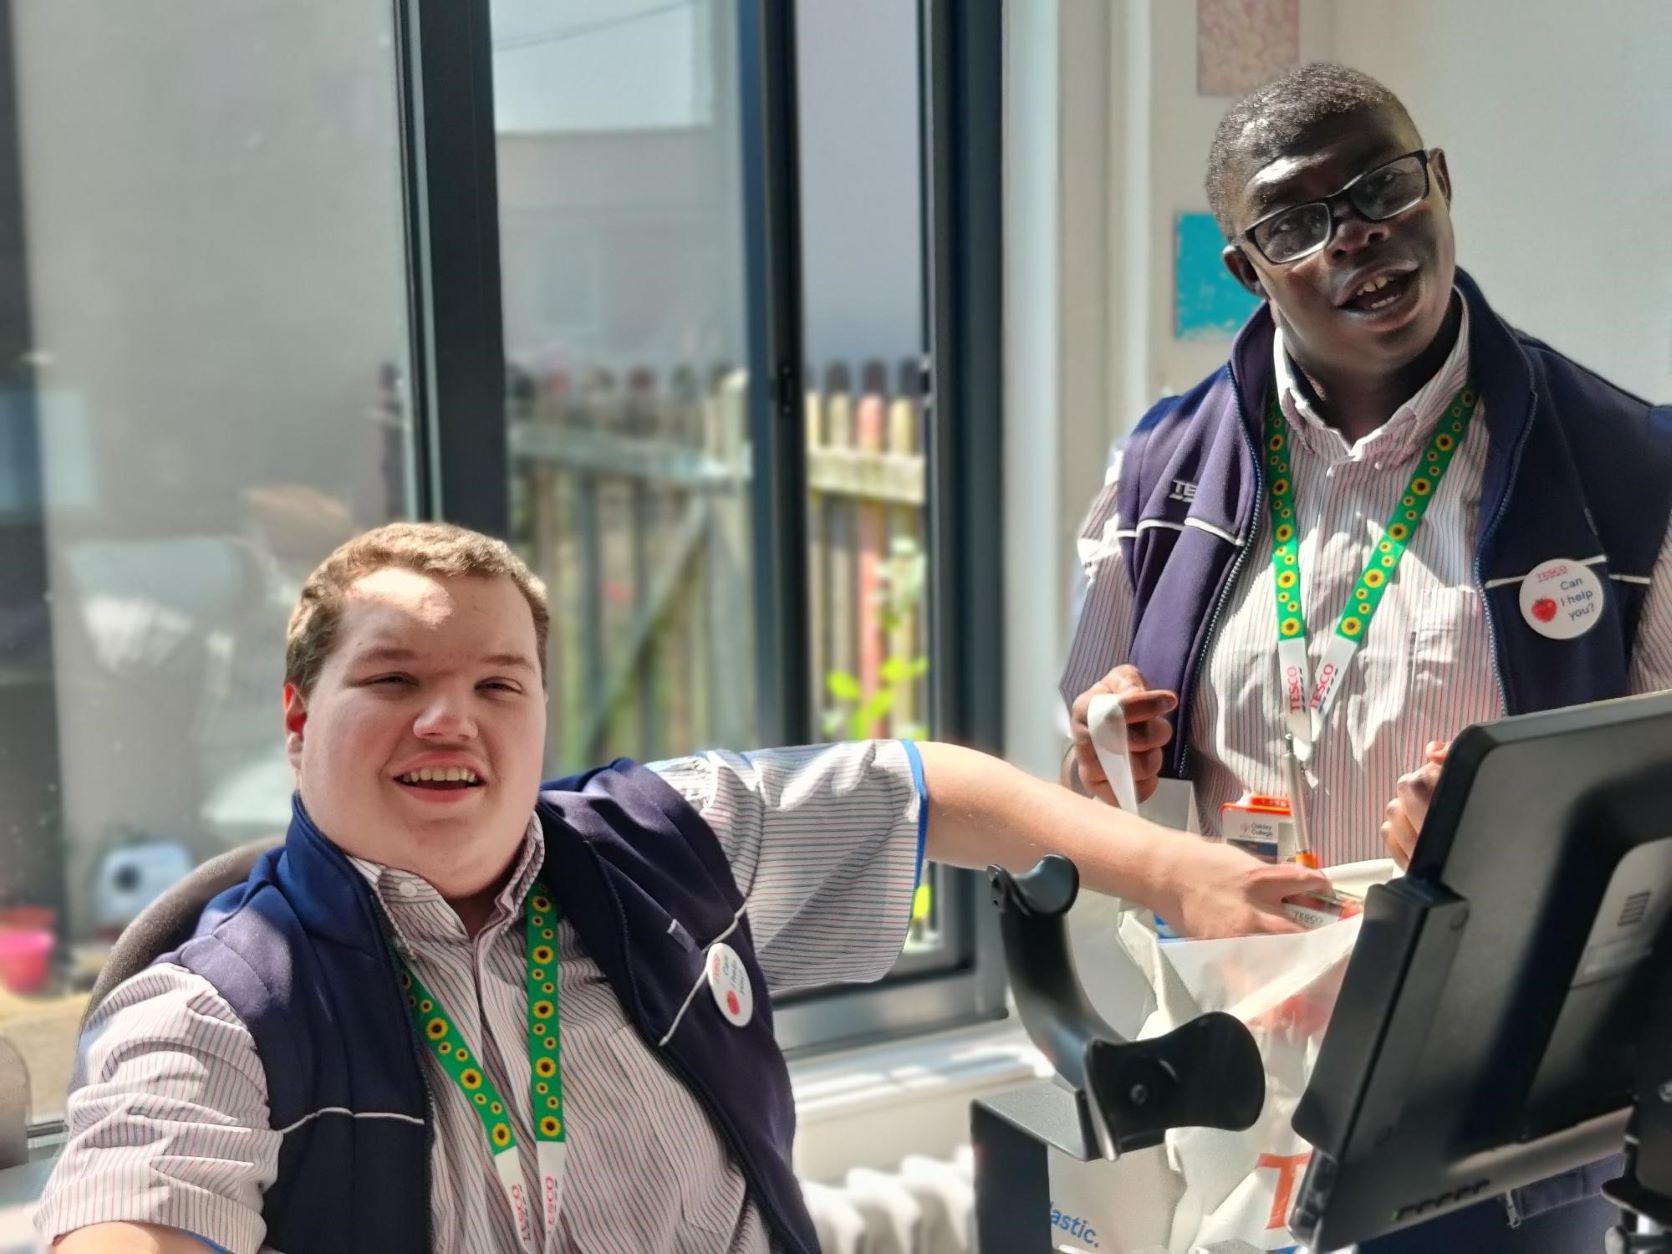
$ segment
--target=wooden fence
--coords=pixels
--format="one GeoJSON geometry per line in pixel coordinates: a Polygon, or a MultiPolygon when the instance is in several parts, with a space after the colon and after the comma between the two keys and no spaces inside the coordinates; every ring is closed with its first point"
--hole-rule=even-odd
{"type": "MultiPolygon", "coordinates": [[[[719,367],[704,373],[682,368],[660,378],[648,371],[513,378],[511,390],[512,532],[516,546],[547,584],[553,609],[548,649],[551,755],[564,768],[593,764],[620,753],[646,760],[718,745],[746,747],[754,743],[756,687],[744,374],[719,367]]],[[[830,738],[923,734],[926,706],[922,411],[916,362],[901,365],[892,381],[881,362],[863,366],[857,389],[847,365],[833,365],[806,395],[811,666],[821,733],[830,738]]]]}

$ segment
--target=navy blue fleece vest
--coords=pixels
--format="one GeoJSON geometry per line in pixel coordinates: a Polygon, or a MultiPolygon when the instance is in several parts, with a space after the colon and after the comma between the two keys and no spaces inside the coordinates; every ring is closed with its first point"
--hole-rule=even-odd
{"type": "MultiPolygon", "coordinates": [[[[429,1249],[431,1118],[420,1049],[399,994],[394,954],[370,887],[342,853],[315,828],[297,799],[286,843],[257,864],[247,881],[210,902],[191,941],[167,958],[207,977],[250,1029],[266,1074],[272,1127],[285,1132],[276,1182],[263,1198],[268,1243],[285,1250],[418,1252],[429,1249]]],[[[547,843],[542,878],[612,987],[638,1033],[697,1097],[744,1175],[780,1249],[813,1254],[818,1244],[791,1167],[794,1109],[787,1068],[773,1036],[771,1010],[741,899],[718,841],[699,815],[660,777],[626,760],[543,787],[536,809],[547,843]],[[754,1018],[741,1030],[725,1022],[712,998],[687,996],[703,977],[706,947],[722,935],[742,959],[756,992],[754,1018]]]]}
{"type": "MultiPolygon", "coordinates": [[[[1482,591],[1505,711],[1522,713],[1626,695],[1632,644],[1672,506],[1672,410],[1633,397],[1497,318],[1472,280],[1459,270],[1456,284],[1470,308],[1470,364],[1485,396],[1489,441],[1475,559],[1475,585],[1482,591]],[[1534,632],[1518,611],[1520,579],[1554,557],[1590,560],[1606,591],[1602,621],[1577,640],[1553,641],[1534,632]]],[[[1150,685],[1179,693],[1167,774],[1188,779],[1192,700],[1215,629],[1266,513],[1262,463],[1254,451],[1261,438],[1262,407],[1273,386],[1273,321],[1263,305],[1240,331],[1227,364],[1184,395],[1166,399],[1148,412],[1126,446],[1116,495],[1123,550],[1137,596],[1131,660],[1150,685]]],[[[1365,1254],[1436,1254],[1467,1248],[1481,1254],[1523,1250],[1567,1254],[1577,1246],[1554,1225],[1565,1221],[1597,1239],[1609,1213],[1594,1195],[1621,1165],[1617,1158],[1515,1191],[1512,1205],[1521,1216],[1540,1216],[1552,1229],[1507,1230],[1499,1203],[1487,1202],[1364,1247],[1365,1254]],[[1591,1213],[1558,1221],[1552,1212],[1588,1198],[1591,1213]]]]}
{"type": "MultiPolygon", "coordinates": [[[[1489,441],[1475,561],[1475,585],[1482,590],[1506,713],[1522,713],[1626,695],[1632,642],[1672,507],[1672,410],[1633,397],[1497,318],[1472,280],[1459,271],[1456,283],[1470,309],[1470,362],[1484,394],[1489,441]],[[1550,558],[1603,559],[1592,566],[1606,590],[1602,620],[1576,640],[1554,641],[1533,631],[1518,611],[1519,579],[1550,558]]],[[[1167,773],[1188,778],[1192,699],[1218,620],[1266,513],[1262,461],[1257,456],[1263,402],[1273,386],[1273,321],[1263,305],[1237,336],[1228,364],[1181,396],[1165,399],[1147,414],[1126,445],[1117,495],[1123,550],[1137,596],[1130,660],[1153,686],[1180,694],[1167,773]]]]}

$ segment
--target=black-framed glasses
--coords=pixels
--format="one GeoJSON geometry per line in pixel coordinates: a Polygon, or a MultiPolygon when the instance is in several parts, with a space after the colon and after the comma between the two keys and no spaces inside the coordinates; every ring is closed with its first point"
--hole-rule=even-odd
{"type": "Polygon", "coordinates": [[[1327,246],[1335,230],[1334,204],[1343,198],[1366,221],[1384,221],[1408,210],[1428,196],[1430,151],[1420,150],[1396,157],[1355,177],[1329,197],[1274,212],[1249,226],[1239,237],[1252,243],[1269,262],[1280,265],[1295,262],[1327,246]]]}

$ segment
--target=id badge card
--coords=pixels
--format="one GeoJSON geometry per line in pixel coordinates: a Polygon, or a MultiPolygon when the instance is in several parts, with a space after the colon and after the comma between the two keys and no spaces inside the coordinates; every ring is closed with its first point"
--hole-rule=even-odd
{"type": "Polygon", "coordinates": [[[1288,798],[1251,793],[1221,807],[1221,834],[1226,843],[1264,861],[1275,864],[1293,857],[1297,843],[1292,811],[1288,798]]]}

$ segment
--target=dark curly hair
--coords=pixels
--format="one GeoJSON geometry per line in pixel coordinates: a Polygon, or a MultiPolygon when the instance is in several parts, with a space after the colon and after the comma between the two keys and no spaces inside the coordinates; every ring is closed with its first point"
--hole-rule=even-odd
{"type": "Polygon", "coordinates": [[[1334,63],[1318,62],[1304,65],[1246,95],[1231,106],[1218,125],[1209,151],[1205,183],[1210,208],[1228,240],[1235,228],[1231,213],[1238,186],[1255,170],[1275,159],[1300,135],[1326,118],[1368,112],[1386,112],[1415,126],[1401,101],[1383,84],[1359,71],[1334,63]]]}

